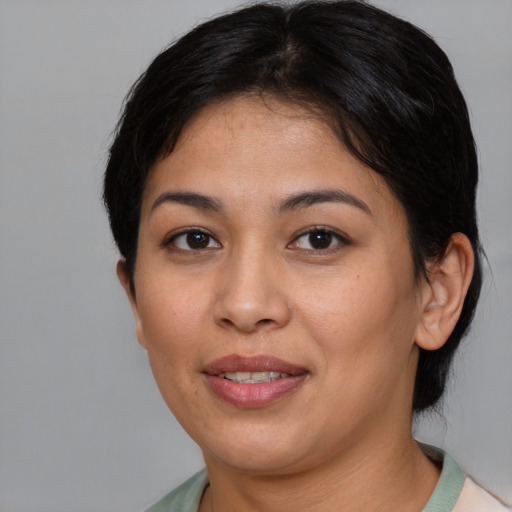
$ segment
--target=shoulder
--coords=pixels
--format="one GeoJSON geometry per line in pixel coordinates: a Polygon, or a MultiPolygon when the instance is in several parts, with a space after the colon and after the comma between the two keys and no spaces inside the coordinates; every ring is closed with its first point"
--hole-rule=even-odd
{"type": "Polygon", "coordinates": [[[165,496],[145,512],[197,512],[202,495],[208,483],[208,476],[205,468],[182,484],[170,493],[165,496]]]}
{"type": "Polygon", "coordinates": [[[475,482],[471,477],[467,476],[454,459],[444,451],[424,444],[419,444],[423,450],[432,461],[442,466],[440,477],[436,486],[423,512],[512,512],[512,510],[489,492],[475,482]]]}
{"type": "Polygon", "coordinates": [[[508,512],[512,511],[512,508],[507,506],[485,489],[476,483],[470,476],[465,479],[461,493],[453,509],[453,512],[508,512]]]}

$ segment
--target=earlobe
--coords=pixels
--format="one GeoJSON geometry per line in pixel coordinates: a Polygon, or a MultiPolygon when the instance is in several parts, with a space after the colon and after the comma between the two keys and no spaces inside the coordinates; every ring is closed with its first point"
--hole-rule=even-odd
{"type": "Polygon", "coordinates": [[[436,350],[443,346],[452,332],[459,318],[472,277],[474,266],[474,254],[469,240],[463,233],[455,233],[451,237],[445,253],[440,261],[433,262],[428,269],[428,280],[424,284],[424,291],[422,299],[422,315],[416,331],[415,341],[418,346],[426,350],[436,350]]]}
{"type": "Polygon", "coordinates": [[[126,293],[134,316],[136,335],[139,342],[144,348],[146,348],[142,325],[136,298],[136,294],[126,267],[126,260],[123,258],[118,261],[116,269],[118,278],[126,293]]]}

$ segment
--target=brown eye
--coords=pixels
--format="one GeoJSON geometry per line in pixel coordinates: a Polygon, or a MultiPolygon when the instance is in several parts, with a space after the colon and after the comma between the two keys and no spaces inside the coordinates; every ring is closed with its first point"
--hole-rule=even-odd
{"type": "Polygon", "coordinates": [[[308,234],[309,243],[313,249],[326,249],[331,246],[333,238],[333,234],[326,231],[316,231],[308,234]]]}
{"type": "Polygon", "coordinates": [[[319,228],[313,228],[299,236],[288,246],[291,249],[297,249],[307,251],[324,251],[337,248],[349,244],[348,239],[334,231],[329,229],[319,228]]]}
{"type": "Polygon", "coordinates": [[[186,241],[188,245],[192,249],[203,249],[208,247],[210,238],[207,234],[200,232],[191,232],[186,235],[186,241]]]}
{"type": "Polygon", "coordinates": [[[203,231],[197,230],[189,230],[173,236],[170,241],[169,245],[184,251],[197,251],[220,247],[220,244],[209,234],[203,231]]]}

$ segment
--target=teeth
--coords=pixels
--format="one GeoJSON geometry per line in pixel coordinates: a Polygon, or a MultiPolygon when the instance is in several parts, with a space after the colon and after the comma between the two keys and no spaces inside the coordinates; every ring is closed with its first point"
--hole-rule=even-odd
{"type": "Polygon", "coordinates": [[[249,384],[270,382],[282,378],[289,377],[289,374],[280,372],[270,371],[263,371],[261,372],[230,372],[220,373],[219,376],[220,377],[239,383],[249,384]]]}

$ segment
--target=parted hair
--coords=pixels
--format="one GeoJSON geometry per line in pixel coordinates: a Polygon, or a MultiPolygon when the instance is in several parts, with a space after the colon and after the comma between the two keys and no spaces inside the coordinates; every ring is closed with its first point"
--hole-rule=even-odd
{"type": "Polygon", "coordinates": [[[292,5],[260,3],[217,17],[198,26],[158,55],[133,86],[126,100],[110,151],[104,182],[104,198],[113,235],[133,282],[142,197],[146,178],[154,163],[171,152],[186,123],[205,105],[241,94],[272,95],[307,108],[328,122],[344,146],[361,161],[383,177],[406,212],[412,257],[417,276],[428,277],[427,262],[442,257],[452,234],[460,231],[470,239],[475,255],[475,270],[458,323],[443,348],[433,351],[420,350],[413,400],[413,411],[418,412],[434,406],[442,396],[453,356],[474,315],[482,282],[481,255],[475,205],[478,168],[475,146],[466,105],[447,57],[431,37],[413,25],[364,2],[347,1],[306,1],[292,5]]]}

